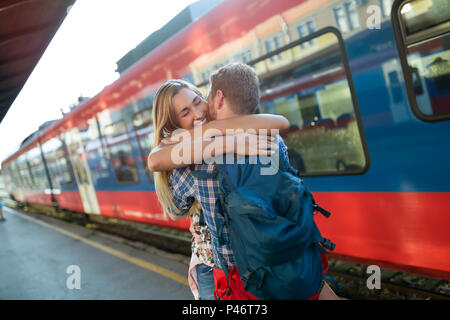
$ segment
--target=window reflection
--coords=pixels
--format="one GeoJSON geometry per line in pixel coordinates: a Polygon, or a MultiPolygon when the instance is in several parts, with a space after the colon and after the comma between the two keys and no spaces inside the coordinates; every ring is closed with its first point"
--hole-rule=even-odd
{"type": "Polygon", "coordinates": [[[26,155],[30,169],[32,179],[33,183],[33,187],[39,189],[48,188],[48,181],[46,176],[44,164],[43,165],[41,154],[39,147],[36,147],[28,151],[26,155]]]}
{"type": "Polygon", "coordinates": [[[139,180],[137,168],[133,153],[132,147],[130,143],[125,122],[121,120],[104,128],[104,134],[111,157],[111,162],[115,176],[118,182],[126,184],[137,183],[139,182],[139,180]]]}
{"type": "Polygon", "coordinates": [[[70,161],[68,161],[68,153],[65,144],[57,137],[56,137],[44,143],[42,147],[45,157],[47,166],[50,176],[53,188],[60,188],[66,186],[73,186],[73,180],[72,176],[71,171],[70,161]]]}
{"type": "Polygon", "coordinates": [[[404,30],[404,40],[406,44],[407,61],[412,85],[412,90],[416,98],[417,105],[421,113],[426,116],[431,117],[450,115],[450,7],[447,0],[416,0],[408,2],[401,7],[401,17],[404,30]]]}
{"type": "Polygon", "coordinates": [[[137,136],[141,160],[145,169],[146,175],[148,179],[151,183],[154,183],[154,177],[152,172],[148,168],[147,163],[147,159],[152,149],[153,145],[153,124],[152,109],[150,108],[142,111],[138,113],[134,116],[133,122],[133,126],[137,136]]]}
{"type": "Polygon", "coordinates": [[[356,118],[350,90],[342,61],[341,50],[336,36],[332,33],[326,33],[315,38],[315,46],[309,51],[294,51],[295,62],[290,64],[290,68],[282,67],[268,69],[265,61],[258,62],[255,66],[261,80],[261,98],[260,111],[264,113],[272,113],[284,115],[290,122],[291,127],[282,134],[289,149],[288,153],[291,164],[304,175],[318,175],[342,173],[355,173],[362,172],[366,165],[366,161],[360,133],[356,118]]]}
{"type": "Polygon", "coordinates": [[[357,5],[355,0],[351,0],[343,3],[333,8],[334,15],[338,28],[344,33],[354,30],[359,28],[360,26],[359,18],[357,10],[357,5]]]}
{"type": "Polygon", "coordinates": [[[450,21],[450,6],[448,0],[416,0],[404,4],[401,9],[401,13],[404,23],[407,35],[411,35],[420,31],[426,30],[445,22],[450,21]]]}

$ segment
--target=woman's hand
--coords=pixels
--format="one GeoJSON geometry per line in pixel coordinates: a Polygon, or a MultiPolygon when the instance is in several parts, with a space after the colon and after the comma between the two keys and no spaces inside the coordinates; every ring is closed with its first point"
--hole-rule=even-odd
{"type": "Polygon", "coordinates": [[[225,136],[226,149],[226,153],[234,153],[240,155],[246,156],[265,155],[271,155],[278,151],[278,145],[277,140],[275,137],[268,135],[259,135],[248,133],[240,133],[235,135],[229,135],[225,136]]]}
{"type": "Polygon", "coordinates": [[[172,134],[172,135],[161,140],[161,144],[164,145],[171,145],[176,144],[180,142],[186,141],[193,140],[193,138],[190,130],[180,129],[176,129],[172,134]]]}

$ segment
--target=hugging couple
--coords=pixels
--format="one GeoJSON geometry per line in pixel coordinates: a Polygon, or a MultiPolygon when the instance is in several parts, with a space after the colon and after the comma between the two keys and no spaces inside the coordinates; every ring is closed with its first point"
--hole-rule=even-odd
{"type": "MultiPolygon", "coordinates": [[[[160,87],[153,101],[154,147],[148,158],[148,167],[154,173],[156,193],[166,215],[176,221],[189,216],[191,223],[190,230],[192,234],[192,255],[188,276],[189,284],[195,299],[214,300],[214,291],[225,274],[219,270],[236,270],[236,264],[230,242],[229,232],[223,222],[223,214],[217,210],[215,205],[219,195],[219,183],[217,179],[198,179],[196,172],[211,173],[224,155],[252,156],[257,155],[269,156],[276,155],[288,159],[287,148],[280,136],[272,134],[289,127],[289,121],[282,116],[266,114],[255,114],[259,103],[259,80],[254,69],[245,64],[233,63],[221,68],[210,76],[210,89],[206,102],[199,90],[189,83],[181,80],[169,80],[160,87]],[[222,235],[219,241],[218,231],[222,235]]],[[[337,297],[324,281],[318,289],[319,299],[337,299],[337,297]]],[[[241,299],[250,299],[255,298],[243,290],[241,299]]],[[[238,274],[235,280],[241,282],[238,274]]]]}

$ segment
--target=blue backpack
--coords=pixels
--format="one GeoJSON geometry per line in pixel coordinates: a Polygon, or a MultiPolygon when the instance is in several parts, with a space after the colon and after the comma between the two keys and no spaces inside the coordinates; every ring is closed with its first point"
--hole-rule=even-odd
{"type": "MultiPolygon", "coordinates": [[[[245,290],[258,298],[266,300],[281,299],[285,300],[307,299],[316,294],[324,276],[321,255],[326,253],[326,249],[333,250],[335,245],[330,241],[322,237],[313,217],[315,211],[319,211],[327,217],[331,214],[316,204],[310,191],[295,169],[291,167],[287,159],[279,155],[279,170],[273,175],[262,175],[260,170],[266,166],[259,161],[251,161],[251,157],[245,157],[246,165],[234,164],[216,165],[213,173],[192,172],[198,178],[219,178],[219,198],[216,203],[216,209],[223,214],[226,226],[230,234],[231,247],[234,253],[236,265],[244,285],[245,290]]],[[[218,231],[219,243],[223,243],[222,231],[224,227],[216,218],[215,223],[218,231]]],[[[228,281],[228,271],[224,270],[228,281]]],[[[227,265],[222,260],[221,265],[227,265]]]]}

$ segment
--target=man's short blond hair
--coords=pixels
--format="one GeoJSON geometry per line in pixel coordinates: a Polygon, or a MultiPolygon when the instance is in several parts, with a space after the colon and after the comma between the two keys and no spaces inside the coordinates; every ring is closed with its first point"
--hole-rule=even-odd
{"type": "Polygon", "coordinates": [[[211,88],[211,93],[214,97],[217,90],[221,90],[224,96],[227,100],[230,108],[235,114],[253,114],[256,110],[258,106],[260,96],[258,76],[253,68],[245,64],[239,63],[233,63],[222,67],[212,74],[210,78],[211,88]]]}

